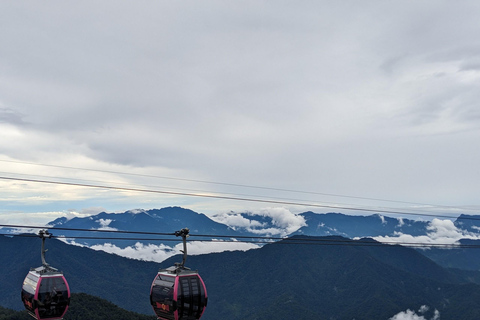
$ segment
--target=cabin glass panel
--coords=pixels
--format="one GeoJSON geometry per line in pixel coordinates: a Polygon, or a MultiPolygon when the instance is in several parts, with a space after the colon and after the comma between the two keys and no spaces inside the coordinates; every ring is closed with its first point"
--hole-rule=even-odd
{"type": "Polygon", "coordinates": [[[46,319],[61,318],[65,313],[69,303],[69,296],[67,284],[63,276],[59,276],[55,277],[42,277],[38,291],[37,306],[40,319],[46,319]]]}
{"type": "Polygon", "coordinates": [[[175,277],[165,275],[161,274],[158,274],[154,281],[152,286],[151,297],[151,302],[155,313],[160,319],[171,320],[175,320],[175,306],[174,300],[177,300],[174,296],[175,277]]]}
{"type": "Polygon", "coordinates": [[[35,294],[39,278],[33,274],[29,273],[26,277],[23,283],[22,289],[22,293],[21,295],[22,301],[26,309],[31,312],[34,312],[34,302],[35,294]]]}
{"type": "Polygon", "coordinates": [[[179,294],[178,298],[179,320],[194,320],[198,319],[202,316],[206,303],[205,290],[203,284],[198,275],[192,275],[190,276],[183,276],[179,277],[179,294]]]}

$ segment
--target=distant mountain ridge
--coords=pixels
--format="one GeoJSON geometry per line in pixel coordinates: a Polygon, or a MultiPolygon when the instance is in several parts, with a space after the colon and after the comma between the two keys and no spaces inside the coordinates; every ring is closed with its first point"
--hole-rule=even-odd
{"type": "MultiPolygon", "coordinates": [[[[118,235],[106,232],[112,230],[146,232],[165,234],[170,234],[185,227],[190,228],[192,235],[211,235],[231,238],[242,237],[272,236],[279,237],[278,233],[290,235],[325,236],[338,235],[350,239],[366,237],[395,237],[406,235],[413,237],[430,237],[435,230],[432,226],[432,221],[425,221],[402,218],[393,218],[378,214],[374,214],[367,216],[347,215],[340,213],[330,213],[320,214],[309,211],[295,215],[298,227],[288,234],[289,226],[278,221],[278,216],[245,212],[241,213],[227,213],[223,215],[223,220],[180,207],[167,207],[167,208],[147,210],[137,209],[119,213],[102,212],[88,217],[68,219],[63,217],[52,221],[47,225],[57,228],[99,230],[95,233],[71,230],[55,230],[54,234],[66,236],[76,241],[75,243],[97,248],[122,255],[127,255],[121,250],[133,248],[135,252],[137,243],[147,246],[154,245],[147,254],[143,254],[141,258],[150,259],[158,249],[165,252],[163,259],[176,253],[172,248],[179,241],[174,237],[131,234],[118,235]],[[151,238],[148,240],[139,240],[139,238],[151,238]],[[226,219],[230,214],[234,219],[226,219]],[[118,241],[114,236],[123,238],[118,241]],[[116,246],[114,249],[105,246],[116,246]]],[[[441,249],[423,250],[422,253],[443,266],[471,270],[480,270],[480,259],[476,258],[472,249],[450,251],[441,249]]],[[[460,237],[454,240],[463,243],[472,243],[474,238],[480,239],[480,217],[468,215],[460,215],[449,227],[460,237]],[[467,239],[460,240],[463,233],[467,239]]],[[[223,249],[216,249],[211,251],[239,249],[237,243],[225,243],[223,249]]],[[[191,237],[195,240],[208,239],[200,237],[191,237]]],[[[137,258],[132,253],[130,257],[137,258]]],[[[9,232],[7,228],[2,232],[9,232]]],[[[203,246],[207,249],[212,246],[203,246]]]]}
{"type": "Polygon", "coordinates": [[[455,227],[456,226],[460,229],[470,232],[475,233],[480,233],[480,216],[462,214],[456,219],[455,223],[455,227]]]}
{"type": "MultiPolygon", "coordinates": [[[[170,233],[188,226],[192,233],[201,234],[229,236],[247,236],[270,235],[269,230],[274,227],[279,228],[274,222],[274,218],[250,213],[243,213],[237,214],[256,227],[237,226],[218,222],[204,214],[179,207],[167,207],[167,208],[147,210],[132,210],[121,213],[109,213],[103,212],[89,217],[68,219],[60,218],[50,222],[48,226],[57,227],[106,230],[144,231],[149,232],[170,233]]],[[[304,219],[306,224],[288,235],[296,234],[314,236],[323,236],[338,235],[349,238],[365,237],[394,236],[401,234],[407,234],[413,236],[427,235],[430,231],[430,221],[425,221],[402,218],[393,218],[378,214],[373,214],[368,216],[352,215],[347,215],[340,213],[330,213],[320,214],[309,211],[296,215],[304,219]]],[[[461,230],[480,236],[480,218],[476,219],[472,216],[462,215],[455,220],[455,226],[461,230]]],[[[66,235],[76,236],[75,231],[64,231],[66,235]]]]}
{"type": "MultiPolygon", "coordinates": [[[[121,213],[109,213],[103,212],[89,217],[68,219],[63,217],[50,222],[48,225],[52,227],[56,227],[76,229],[99,230],[112,230],[145,232],[171,234],[186,227],[190,228],[191,233],[200,234],[212,234],[230,236],[254,236],[255,234],[235,230],[228,226],[214,221],[203,214],[179,207],[167,207],[167,208],[147,210],[132,210],[121,213]]],[[[122,248],[133,245],[139,240],[126,241],[93,239],[83,239],[76,242],[88,245],[111,243],[122,248]]],[[[58,232],[68,237],[73,238],[81,237],[87,234],[81,231],[63,230],[58,232]]],[[[111,237],[111,234],[104,232],[100,232],[95,234],[99,237],[111,237]]],[[[123,235],[124,238],[138,238],[138,235],[123,235]]]]}
{"type": "Polygon", "coordinates": [[[419,221],[401,218],[392,218],[377,214],[366,216],[356,216],[346,215],[339,213],[334,213],[318,214],[311,211],[299,214],[305,218],[307,226],[301,228],[294,234],[302,234],[316,236],[340,235],[349,238],[362,237],[393,236],[399,233],[408,234],[415,236],[427,234],[429,221],[419,221]]]}

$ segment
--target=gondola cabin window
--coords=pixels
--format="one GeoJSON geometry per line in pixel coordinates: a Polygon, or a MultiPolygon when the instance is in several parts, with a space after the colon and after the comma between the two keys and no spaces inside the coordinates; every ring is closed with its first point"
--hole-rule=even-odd
{"type": "Polygon", "coordinates": [[[175,283],[176,277],[158,274],[155,280],[153,285],[151,294],[152,298],[152,304],[155,312],[157,316],[161,319],[171,320],[175,320],[174,314],[175,310],[174,301],[176,297],[175,288],[175,283]]]}

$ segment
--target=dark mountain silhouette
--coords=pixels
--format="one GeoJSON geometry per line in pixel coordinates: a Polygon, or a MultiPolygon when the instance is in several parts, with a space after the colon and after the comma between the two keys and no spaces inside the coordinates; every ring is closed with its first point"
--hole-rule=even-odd
{"type": "MultiPolygon", "coordinates": [[[[387,319],[400,312],[408,309],[417,310],[423,305],[429,306],[432,313],[436,308],[441,314],[441,319],[480,319],[480,286],[469,282],[451,270],[444,269],[413,249],[395,246],[382,245],[372,240],[364,239],[355,241],[340,237],[309,237],[300,236],[266,245],[260,249],[243,252],[227,252],[188,257],[187,266],[198,269],[207,286],[209,301],[203,320],[246,319],[336,319],[340,320],[387,319]]],[[[47,261],[64,272],[73,292],[83,292],[104,298],[123,308],[151,315],[152,311],[149,302],[149,291],[151,283],[159,267],[165,267],[182,260],[179,256],[171,258],[161,264],[133,260],[66,244],[53,239],[47,241],[47,261]]],[[[0,237],[0,255],[4,258],[0,272],[0,305],[16,309],[22,309],[19,297],[21,284],[30,267],[37,267],[40,263],[40,242],[38,238],[0,237]]]]}
{"type": "MultiPolygon", "coordinates": [[[[46,259],[49,264],[63,271],[72,291],[76,293],[86,293],[106,299],[125,309],[148,314],[151,309],[148,296],[151,284],[160,264],[129,259],[99,251],[95,251],[88,248],[73,246],[54,239],[47,239],[46,244],[47,250],[46,259]]],[[[23,305],[20,300],[20,288],[25,277],[31,267],[41,266],[40,251],[41,240],[36,237],[0,237],[0,256],[2,260],[0,267],[0,305],[18,310],[22,309],[23,305]]]]}
{"type": "MultiPolygon", "coordinates": [[[[168,207],[163,209],[141,210],[133,210],[122,213],[109,213],[103,212],[93,216],[82,218],[74,218],[69,220],[65,218],[58,218],[47,225],[54,227],[77,229],[85,229],[89,230],[96,229],[112,229],[126,231],[135,231],[170,234],[189,225],[191,233],[212,235],[237,236],[255,236],[255,234],[241,231],[236,231],[226,225],[213,221],[205,215],[186,209],[178,207],[168,207]]],[[[76,242],[87,245],[110,243],[122,248],[134,245],[138,240],[129,241],[86,239],[81,238],[92,234],[80,231],[62,230],[55,233],[74,238],[80,237],[76,242]]],[[[102,232],[97,232],[96,237],[112,237],[112,233],[102,232]]],[[[138,235],[125,235],[123,237],[138,238],[138,235]]]]}
{"type": "Polygon", "coordinates": [[[462,214],[454,222],[456,227],[463,230],[474,233],[479,233],[480,231],[480,217],[477,215],[468,215],[462,214]]]}
{"type": "Polygon", "coordinates": [[[455,274],[440,267],[414,250],[402,247],[371,244],[358,246],[359,242],[353,241],[345,243],[346,239],[329,237],[329,244],[317,245],[296,245],[283,241],[243,253],[235,252],[192,257],[191,262],[203,266],[202,275],[210,290],[215,289],[215,293],[210,293],[210,300],[215,301],[215,314],[208,314],[210,319],[388,319],[402,310],[417,309],[424,304],[440,311],[443,319],[474,319],[480,317],[480,307],[470,307],[476,304],[475,299],[480,297],[480,285],[462,283],[455,274]],[[337,238],[338,244],[330,241],[337,238]]]}
{"type": "Polygon", "coordinates": [[[389,236],[393,236],[397,233],[409,234],[413,236],[424,235],[427,233],[428,221],[417,221],[413,220],[392,218],[378,214],[367,216],[353,216],[336,213],[319,214],[311,212],[306,212],[301,214],[305,219],[307,226],[301,228],[294,234],[301,234],[315,236],[323,236],[338,235],[349,238],[362,237],[389,236]]]}
{"type": "MultiPolygon", "coordinates": [[[[73,219],[59,218],[49,223],[50,226],[78,229],[101,229],[112,228],[117,230],[168,233],[181,229],[188,225],[193,233],[202,234],[232,236],[256,236],[261,233],[262,229],[276,228],[271,217],[244,213],[240,215],[244,218],[258,223],[254,231],[239,227],[233,228],[223,224],[215,222],[205,215],[200,213],[178,207],[168,207],[168,208],[148,210],[133,210],[122,213],[107,213],[103,212],[93,216],[73,219]]],[[[380,215],[360,216],[352,216],[336,213],[319,214],[311,212],[306,212],[299,215],[305,219],[307,225],[299,229],[294,234],[317,236],[339,235],[347,238],[385,236],[393,236],[398,233],[409,234],[413,236],[427,235],[429,222],[392,218],[380,215]]],[[[85,232],[64,230],[60,233],[73,238],[85,236],[85,232]]],[[[107,241],[121,247],[133,245],[137,241],[121,241],[109,240],[107,241]]],[[[76,241],[88,245],[105,243],[106,241],[80,239],[76,241]]],[[[108,233],[98,233],[99,236],[108,237],[108,233]]]]}
{"type": "Polygon", "coordinates": [[[460,245],[472,246],[467,248],[463,247],[455,248],[433,248],[426,250],[420,250],[420,252],[442,266],[448,268],[455,268],[459,269],[480,271],[480,240],[475,240],[463,239],[459,241],[460,245]]]}
{"type": "MultiPolygon", "coordinates": [[[[233,228],[214,221],[205,215],[194,211],[178,207],[168,207],[168,208],[148,210],[132,210],[122,213],[101,213],[90,217],[69,219],[59,218],[51,222],[50,226],[78,229],[106,229],[111,228],[120,230],[150,232],[170,234],[174,231],[189,226],[192,234],[203,234],[229,236],[233,238],[243,236],[254,237],[261,233],[262,228],[266,230],[275,227],[272,217],[257,215],[250,213],[240,214],[243,218],[257,222],[255,230],[237,227],[233,228]]],[[[407,219],[393,218],[377,214],[366,216],[353,216],[336,213],[319,214],[311,212],[306,212],[299,215],[305,219],[307,225],[296,231],[293,235],[324,236],[338,235],[349,238],[361,237],[392,236],[400,234],[408,234],[414,236],[428,235],[431,230],[429,221],[419,221],[407,219]]],[[[425,255],[443,267],[461,269],[469,271],[480,270],[480,257],[477,253],[478,249],[443,249],[436,248],[428,250],[418,250],[425,255]]],[[[88,245],[111,243],[122,248],[133,246],[138,242],[145,244],[149,243],[170,245],[178,239],[173,236],[149,236],[149,238],[167,239],[154,241],[99,239],[82,239],[93,236],[91,232],[86,232],[66,230],[56,230],[54,235],[65,235],[76,239],[77,243],[88,245]]],[[[455,221],[455,225],[460,231],[478,235],[480,231],[480,219],[475,216],[462,215],[455,221]]],[[[96,237],[112,238],[112,233],[97,232],[96,237]]],[[[464,244],[476,244],[475,240],[460,240],[464,244]]],[[[121,237],[139,238],[136,234],[128,234],[121,237]]]]}

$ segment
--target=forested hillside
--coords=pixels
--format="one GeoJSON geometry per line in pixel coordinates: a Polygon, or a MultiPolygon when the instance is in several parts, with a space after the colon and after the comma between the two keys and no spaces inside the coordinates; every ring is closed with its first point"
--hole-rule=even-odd
{"type": "MultiPolygon", "coordinates": [[[[121,308],[106,300],[85,294],[80,293],[72,295],[69,309],[64,319],[65,320],[103,320],[107,319],[126,320],[155,320],[156,316],[149,316],[131,312],[121,308]]],[[[33,318],[25,311],[16,311],[0,307],[0,320],[32,320],[33,318]]]]}
{"type": "MultiPolygon", "coordinates": [[[[351,320],[389,319],[396,314],[407,309],[416,310],[425,305],[430,307],[430,319],[435,309],[440,312],[442,320],[468,320],[480,318],[480,286],[471,282],[478,278],[478,272],[471,271],[467,273],[443,268],[413,249],[399,246],[383,245],[371,239],[354,240],[338,237],[299,237],[270,244],[256,250],[219,253],[188,257],[187,266],[199,271],[207,287],[209,302],[203,320],[240,320],[247,319],[278,320],[328,319],[351,320]]],[[[106,299],[127,310],[136,311],[149,315],[153,314],[149,301],[150,285],[159,267],[165,267],[182,260],[180,256],[173,257],[161,264],[132,260],[105,253],[68,245],[56,240],[49,240],[47,259],[52,265],[63,270],[73,293],[86,292],[106,299]]],[[[10,257],[8,262],[1,265],[0,301],[2,306],[21,310],[19,294],[22,281],[29,268],[40,264],[38,238],[0,237],[0,257],[10,257]]],[[[88,311],[93,303],[83,301],[87,308],[79,313],[88,311]]],[[[69,316],[76,316],[73,308],[69,316]]]]}
{"type": "MultiPolygon", "coordinates": [[[[49,264],[63,271],[72,291],[76,293],[86,293],[106,299],[128,310],[149,314],[151,310],[149,302],[149,289],[160,265],[153,262],[147,262],[130,259],[81,247],[69,245],[54,239],[48,239],[46,246],[48,250],[46,257],[49,264]]],[[[21,285],[27,273],[31,267],[37,267],[41,265],[40,252],[40,240],[36,238],[13,237],[15,238],[0,237],[0,256],[5,262],[0,265],[0,305],[16,309],[24,308],[19,298],[21,285]]]]}
{"type": "Polygon", "coordinates": [[[208,320],[237,319],[287,320],[292,319],[335,319],[356,320],[387,319],[400,312],[408,309],[417,310],[423,305],[429,306],[432,313],[436,308],[441,314],[441,319],[468,320],[480,318],[480,286],[458,279],[456,274],[442,268],[412,249],[397,246],[375,245],[373,240],[370,244],[338,237],[334,238],[305,238],[312,239],[325,240],[317,243],[289,244],[284,241],[265,246],[261,249],[244,252],[233,252],[191,257],[191,263],[202,267],[202,275],[207,285],[211,301],[208,320]]]}

